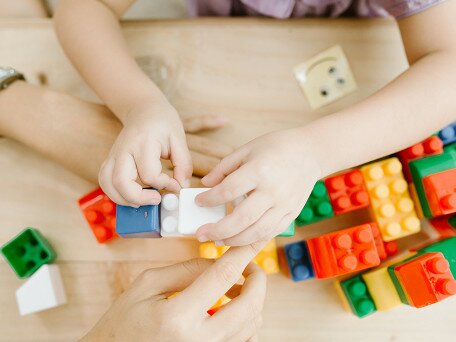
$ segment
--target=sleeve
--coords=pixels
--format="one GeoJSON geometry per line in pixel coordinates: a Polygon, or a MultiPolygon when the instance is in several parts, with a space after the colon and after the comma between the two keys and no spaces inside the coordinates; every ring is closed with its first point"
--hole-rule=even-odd
{"type": "Polygon", "coordinates": [[[435,5],[437,5],[447,0],[371,0],[377,5],[381,7],[389,13],[389,14],[397,19],[401,19],[421,12],[435,5]]]}

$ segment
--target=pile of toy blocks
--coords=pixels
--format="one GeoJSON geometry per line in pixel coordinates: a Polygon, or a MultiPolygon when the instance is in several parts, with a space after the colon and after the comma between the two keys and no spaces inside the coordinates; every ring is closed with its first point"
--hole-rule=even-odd
{"type": "Polygon", "coordinates": [[[309,239],[285,245],[283,249],[291,278],[297,282],[312,278],[321,279],[343,276],[335,281],[336,287],[347,308],[360,318],[377,311],[388,310],[403,303],[417,308],[433,304],[456,294],[456,121],[435,135],[390,157],[327,178],[316,183],[309,199],[296,220],[297,225],[301,226],[363,208],[369,208],[372,221],[356,226],[309,239]],[[439,234],[440,239],[415,248],[400,259],[383,261],[398,253],[396,240],[418,232],[423,218],[428,219],[439,234]]]}
{"type": "Polygon", "coordinates": [[[4,257],[19,278],[28,278],[27,281],[16,290],[16,298],[20,314],[25,315],[52,308],[66,303],[66,296],[59,268],[56,264],[51,264],[54,260],[56,256],[55,251],[38,230],[31,228],[27,228],[18,235],[4,245],[1,250],[4,257]]]}

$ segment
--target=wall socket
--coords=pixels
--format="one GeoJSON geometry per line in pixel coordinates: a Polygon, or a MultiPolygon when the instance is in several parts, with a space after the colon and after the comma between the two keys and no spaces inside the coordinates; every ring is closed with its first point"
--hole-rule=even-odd
{"type": "Polygon", "coordinates": [[[346,57],[341,47],[337,45],[320,53],[307,61],[300,64],[294,68],[294,74],[309,102],[312,109],[317,109],[330,103],[356,90],[357,88],[356,82],[346,57]]]}

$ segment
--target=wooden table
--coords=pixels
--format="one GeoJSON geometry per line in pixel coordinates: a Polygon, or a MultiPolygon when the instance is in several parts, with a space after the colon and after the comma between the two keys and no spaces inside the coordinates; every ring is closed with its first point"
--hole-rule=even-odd
{"type": "MultiPolygon", "coordinates": [[[[124,31],[132,52],[146,71],[160,86],[172,102],[183,115],[214,113],[225,115],[232,121],[229,126],[211,136],[238,145],[263,133],[304,123],[349,105],[369,95],[403,71],[407,65],[398,31],[394,22],[387,20],[293,20],[289,21],[248,19],[207,19],[199,20],[125,23],[124,31]],[[359,91],[317,111],[311,111],[292,74],[292,67],[336,43],[342,46],[350,62],[359,86],[359,91]]],[[[107,245],[97,244],[78,209],[76,200],[95,186],[17,143],[3,138],[0,142],[0,243],[4,243],[27,225],[39,228],[56,249],[69,301],[65,306],[35,315],[19,317],[13,293],[24,281],[17,279],[4,260],[0,262],[0,340],[9,341],[23,340],[48,341],[74,340],[84,334],[139,272],[148,267],[172,263],[197,256],[197,242],[190,240],[169,239],[153,240],[119,240],[107,245]]],[[[361,320],[343,311],[330,281],[311,281],[296,284],[279,273],[269,277],[269,287],[264,316],[264,325],[260,334],[261,340],[362,341],[453,339],[456,320],[454,314],[456,301],[452,299],[419,311],[406,306],[388,313],[379,313],[361,320]]],[[[46,20],[34,21],[0,21],[0,64],[13,66],[24,72],[33,83],[43,82],[54,88],[89,99],[95,98],[70,65],[58,45],[50,22],[46,20]]],[[[277,239],[280,244],[316,235],[367,220],[367,212],[362,212],[300,229],[294,238],[277,239]]],[[[402,245],[409,245],[423,238],[423,234],[402,241],[402,245]]]]}

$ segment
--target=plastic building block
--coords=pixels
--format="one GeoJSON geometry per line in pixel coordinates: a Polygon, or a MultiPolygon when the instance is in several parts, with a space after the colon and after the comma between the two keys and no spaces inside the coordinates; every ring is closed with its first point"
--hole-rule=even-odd
{"type": "Polygon", "coordinates": [[[290,275],[295,282],[306,280],[314,277],[314,274],[307,247],[305,240],[300,242],[296,242],[285,245],[284,248],[287,263],[290,275]]]}
{"type": "Polygon", "coordinates": [[[304,207],[299,215],[296,220],[297,225],[300,226],[306,225],[315,222],[335,216],[334,214],[326,188],[323,181],[319,180],[315,185],[304,207]]]}
{"type": "Polygon", "coordinates": [[[389,274],[386,265],[367,272],[362,274],[362,277],[375,304],[376,308],[380,311],[386,311],[394,308],[401,305],[402,303],[389,274]]]}
{"type": "Polygon", "coordinates": [[[431,219],[430,222],[434,229],[439,233],[440,237],[445,238],[456,236],[456,215],[452,215],[454,216],[443,216],[431,219]]]}
{"type": "Polygon", "coordinates": [[[398,156],[403,166],[403,171],[405,178],[408,182],[411,182],[412,178],[410,173],[409,164],[412,160],[418,159],[424,157],[443,153],[443,143],[441,139],[436,136],[432,136],[419,143],[399,152],[398,151],[398,156]]]}
{"type": "Polygon", "coordinates": [[[226,216],[226,207],[222,205],[214,207],[200,207],[195,202],[195,196],[210,189],[208,188],[185,188],[180,190],[179,199],[179,217],[178,232],[183,235],[194,235],[199,227],[208,223],[216,223],[226,216]]]}
{"type": "Polygon", "coordinates": [[[420,253],[437,252],[441,252],[448,261],[450,265],[450,269],[454,277],[456,278],[456,237],[451,237],[446,239],[435,242],[424,247],[419,250],[420,253]]]}
{"type": "Polygon", "coordinates": [[[109,199],[107,195],[103,192],[101,188],[95,190],[79,199],[79,205],[95,237],[99,243],[105,243],[117,237],[115,232],[116,222],[116,204],[109,199]]]}
{"type": "Polygon", "coordinates": [[[450,144],[444,150],[445,153],[411,161],[409,165],[415,187],[421,206],[424,216],[430,218],[433,216],[428,202],[426,196],[423,184],[423,179],[430,175],[456,168],[456,152],[450,144]]]}
{"type": "Polygon", "coordinates": [[[207,259],[216,259],[218,258],[226,252],[229,248],[228,246],[215,246],[214,242],[208,241],[210,242],[205,242],[200,244],[199,249],[199,253],[200,257],[207,259]]]}
{"type": "Polygon", "coordinates": [[[342,290],[345,295],[350,306],[354,314],[361,318],[373,313],[377,311],[375,304],[371,295],[362,277],[358,275],[358,276],[341,281],[340,284],[342,290]]]}
{"type": "Polygon", "coordinates": [[[377,250],[380,260],[385,260],[388,256],[388,255],[385,249],[385,245],[383,240],[382,239],[380,232],[376,223],[372,222],[368,223],[370,224],[372,231],[373,236],[377,250]]]}
{"type": "Polygon", "coordinates": [[[421,207],[421,203],[416,190],[414,183],[409,183],[409,192],[410,196],[414,203],[415,210],[418,218],[421,220],[425,218],[421,207]]]}
{"type": "Polygon", "coordinates": [[[368,207],[370,203],[368,194],[364,184],[363,176],[359,170],[352,170],[326,179],[325,183],[328,193],[335,215],[339,215],[366,207],[368,207]]]}
{"type": "Polygon", "coordinates": [[[417,256],[422,255],[417,252],[413,251],[389,264],[388,263],[387,270],[389,275],[393,283],[400,298],[402,303],[407,304],[408,304],[408,301],[404,291],[403,290],[401,285],[394,271],[395,267],[399,266],[408,262],[412,260],[417,256]]]}
{"type": "Polygon", "coordinates": [[[256,256],[253,261],[259,265],[263,269],[266,274],[270,274],[279,272],[279,268],[278,259],[277,249],[275,239],[272,239],[256,256]]]}
{"type": "Polygon", "coordinates": [[[393,241],[384,242],[384,248],[387,255],[387,257],[389,257],[397,255],[399,252],[399,248],[397,243],[395,240],[391,240],[393,241]]]}
{"type": "Polygon", "coordinates": [[[161,236],[166,237],[175,236],[179,236],[183,235],[178,232],[179,216],[179,197],[175,194],[170,193],[162,195],[162,200],[160,204],[160,212],[161,232],[161,236]]]}
{"type": "Polygon", "coordinates": [[[391,241],[420,231],[420,222],[414,209],[414,204],[408,192],[408,186],[401,171],[403,167],[397,158],[390,158],[381,161],[366,165],[361,168],[371,200],[371,210],[378,225],[384,241],[391,241]]]}
{"type": "Polygon", "coordinates": [[[116,214],[116,230],[117,234],[125,238],[161,238],[160,231],[159,205],[151,205],[141,206],[137,208],[127,206],[117,205],[116,214]]]}
{"type": "Polygon", "coordinates": [[[294,236],[295,232],[295,222],[293,221],[288,227],[285,231],[278,235],[279,237],[283,237],[294,236]]]}
{"type": "Polygon", "coordinates": [[[440,131],[439,130],[438,135],[442,141],[444,145],[447,145],[456,141],[456,121],[451,124],[447,126],[440,131]]]}
{"type": "Polygon", "coordinates": [[[398,266],[394,267],[394,272],[397,278],[400,283],[410,305],[419,308],[435,303],[456,294],[456,281],[449,268],[449,263],[444,257],[442,253],[426,253],[417,257],[412,260],[398,266]]]}
{"type": "Polygon", "coordinates": [[[16,298],[20,315],[25,315],[34,313],[64,304],[67,300],[60,272],[58,266],[54,264],[55,265],[44,265],[27,280],[21,287],[16,290],[16,298]]]}
{"type": "Polygon", "coordinates": [[[56,257],[56,253],[39,231],[33,228],[26,228],[15,237],[2,246],[1,252],[17,275],[21,278],[29,277],[43,265],[47,263],[51,263],[56,257]]]}
{"type": "Polygon", "coordinates": [[[428,203],[433,216],[441,216],[456,213],[456,168],[430,175],[423,179],[423,185],[428,203]]]}
{"type": "Polygon", "coordinates": [[[349,303],[347,298],[340,284],[342,280],[336,279],[333,283],[337,294],[340,299],[342,303],[342,305],[345,311],[350,312],[352,312],[352,310],[349,303]]]}
{"type": "Polygon", "coordinates": [[[371,224],[365,224],[317,237],[307,240],[307,245],[316,278],[322,279],[342,275],[372,267],[379,265],[380,261],[372,231],[371,224]]]}

